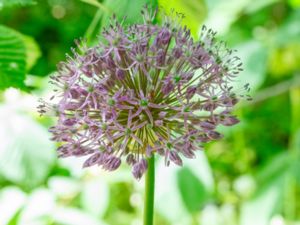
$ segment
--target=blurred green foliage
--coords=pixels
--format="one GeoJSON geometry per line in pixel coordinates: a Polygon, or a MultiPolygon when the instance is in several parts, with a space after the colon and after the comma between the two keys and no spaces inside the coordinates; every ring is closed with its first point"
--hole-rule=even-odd
{"type": "Polygon", "coordinates": [[[20,35],[15,31],[9,28],[4,26],[0,26],[0,38],[1,36],[0,42],[1,50],[0,48],[1,54],[0,56],[1,60],[0,69],[1,75],[0,86],[0,90],[8,87],[15,87],[24,88],[24,81],[26,73],[25,69],[26,67],[26,56],[25,51],[26,53],[25,45],[20,35]]]}
{"type": "Polygon", "coordinates": [[[207,145],[204,152],[199,153],[197,159],[184,161],[184,168],[175,167],[165,168],[162,161],[157,160],[156,202],[155,215],[157,225],[296,225],[300,224],[300,34],[300,0],[284,0],[186,0],[105,0],[101,1],[93,0],[0,0],[0,177],[0,225],[100,225],[111,224],[116,225],[141,224],[143,196],[143,182],[134,181],[126,166],[114,173],[106,173],[97,168],[81,170],[81,159],[72,159],[56,160],[55,147],[49,140],[47,129],[53,122],[50,118],[39,118],[35,109],[38,97],[47,97],[51,90],[47,83],[49,74],[55,71],[57,63],[65,59],[65,53],[70,54],[70,48],[75,46],[74,39],[85,38],[91,46],[98,41],[97,36],[114,12],[119,20],[127,15],[127,23],[140,22],[139,11],[144,4],[156,6],[168,13],[172,8],[184,14],[186,18],[181,22],[192,30],[193,37],[197,37],[202,23],[219,32],[219,38],[225,40],[229,46],[238,50],[238,54],[244,63],[244,71],[239,78],[242,83],[249,82],[252,90],[253,101],[240,103],[236,113],[241,119],[241,123],[232,129],[224,130],[226,139],[207,145]]]}

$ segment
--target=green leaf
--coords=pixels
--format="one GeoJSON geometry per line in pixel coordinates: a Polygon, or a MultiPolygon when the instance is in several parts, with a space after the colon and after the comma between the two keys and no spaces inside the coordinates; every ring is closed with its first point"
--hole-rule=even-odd
{"type": "Polygon", "coordinates": [[[108,225],[102,221],[102,220],[82,211],[82,210],[76,208],[66,207],[57,207],[57,209],[52,216],[52,219],[55,224],[74,225],[81,225],[85,224],[92,225],[108,225]]]}
{"type": "Polygon", "coordinates": [[[4,7],[20,6],[32,5],[36,3],[36,1],[32,0],[0,0],[0,10],[4,7]]]}
{"type": "Polygon", "coordinates": [[[214,30],[218,31],[219,34],[225,34],[229,29],[232,23],[234,23],[239,17],[242,13],[244,9],[248,7],[248,5],[253,1],[249,0],[233,0],[229,1],[215,0],[211,4],[211,0],[205,0],[210,3],[208,4],[210,8],[208,17],[205,23],[209,28],[213,28],[214,30]]]}
{"type": "Polygon", "coordinates": [[[300,8],[300,0],[290,0],[288,1],[290,5],[294,8],[300,8]]]}
{"type": "Polygon", "coordinates": [[[191,212],[196,212],[200,210],[209,198],[209,195],[204,185],[196,176],[191,170],[186,167],[185,167],[178,171],[177,176],[177,181],[180,193],[183,201],[187,209],[191,212]]]}
{"type": "Polygon", "coordinates": [[[9,87],[14,87],[22,89],[25,89],[25,85],[24,83],[26,71],[26,49],[23,41],[19,33],[7,27],[0,25],[0,91],[9,87]]]}
{"type": "Polygon", "coordinates": [[[7,224],[8,225],[18,225],[18,224],[20,217],[20,216],[22,212],[23,208],[19,209],[7,224]]]}
{"type": "Polygon", "coordinates": [[[110,194],[109,192],[109,188],[106,182],[102,179],[95,179],[87,181],[83,186],[83,189],[81,195],[80,201],[82,208],[91,214],[97,217],[102,217],[106,211],[108,207],[109,203],[109,198],[110,194]]]}
{"type": "Polygon", "coordinates": [[[286,45],[275,49],[271,52],[269,59],[269,69],[273,77],[289,76],[294,73],[300,70],[300,42],[296,43],[298,42],[293,43],[291,42],[286,45]]]}
{"type": "Polygon", "coordinates": [[[0,218],[0,223],[1,225],[5,224],[10,225],[16,224],[15,222],[17,221],[23,208],[26,204],[27,194],[19,188],[15,186],[7,186],[9,187],[2,188],[0,192],[0,213],[1,211],[0,218]]]}
{"type": "MultiPolygon", "coordinates": [[[[180,224],[184,225],[191,224],[191,219],[190,213],[187,208],[183,201],[181,194],[182,190],[178,189],[178,177],[180,172],[182,168],[175,165],[172,165],[166,169],[165,164],[163,159],[159,159],[157,163],[157,171],[161,171],[157,173],[156,182],[156,200],[161,203],[157,205],[156,210],[162,216],[170,221],[170,224],[180,224]]],[[[194,160],[183,158],[183,163],[185,168],[187,168],[192,173],[194,178],[198,179],[201,183],[201,189],[203,185],[207,193],[212,193],[214,185],[214,181],[212,176],[212,172],[204,152],[196,152],[197,156],[194,160]]],[[[184,185],[190,185],[188,182],[184,185]]]]}
{"type": "Polygon", "coordinates": [[[33,190],[28,197],[26,203],[23,208],[22,212],[19,218],[19,222],[15,225],[26,225],[41,224],[41,225],[45,224],[45,225],[50,223],[48,222],[52,220],[52,215],[57,206],[56,200],[57,200],[55,195],[49,189],[42,187],[43,188],[38,188],[33,190]]]}
{"type": "Polygon", "coordinates": [[[258,174],[256,175],[256,179],[260,187],[267,185],[277,176],[281,176],[284,172],[288,170],[292,164],[291,155],[287,153],[289,152],[284,152],[282,153],[277,155],[270,160],[260,169],[258,174]]]}
{"type": "Polygon", "coordinates": [[[32,37],[22,34],[21,36],[23,40],[24,46],[25,44],[26,54],[26,70],[28,71],[34,66],[37,61],[41,56],[42,54],[38,44],[36,42],[32,37]]]}
{"type": "Polygon", "coordinates": [[[202,152],[198,152],[197,155],[197,159],[193,160],[187,159],[183,159],[184,166],[185,164],[186,166],[185,167],[189,168],[194,175],[202,182],[206,189],[207,190],[210,192],[212,192],[214,188],[214,180],[213,176],[212,169],[207,158],[206,153],[202,152]]]}
{"type": "Polygon", "coordinates": [[[12,87],[19,88],[23,90],[28,90],[24,83],[26,72],[30,70],[34,65],[39,57],[41,56],[41,52],[38,45],[32,37],[24,35],[10,28],[0,25],[0,90],[7,89],[5,88],[12,87]]]}
{"type": "Polygon", "coordinates": [[[64,176],[51,176],[48,180],[48,186],[51,191],[51,192],[55,194],[57,198],[63,198],[66,196],[77,196],[81,189],[81,185],[80,181],[77,180],[72,177],[64,176]]]}
{"type": "Polygon", "coordinates": [[[177,174],[180,169],[178,166],[172,165],[170,167],[166,168],[164,160],[159,157],[156,164],[156,171],[160,171],[156,177],[156,191],[155,195],[156,201],[160,203],[156,205],[156,209],[159,214],[170,221],[170,224],[180,224],[184,225],[191,224],[189,213],[182,201],[179,190],[177,186],[177,174]]]}
{"type": "Polygon", "coordinates": [[[173,9],[177,12],[182,13],[184,14],[183,25],[185,25],[190,29],[192,34],[194,37],[198,37],[198,33],[200,26],[207,15],[207,8],[204,0],[158,0],[160,6],[168,12],[169,12],[173,9]]]}
{"type": "Polygon", "coordinates": [[[1,142],[0,149],[0,174],[7,180],[28,189],[32,188],[42,183],[47,177],[54,163],[56,158],[53,144],[49,139],[49,134],[46,129],[29,117],[24,115],[21,115],[15,112],[8,107],[0,106],[0,118],[6,118],[1,122],[0,137],[1,142]]]}

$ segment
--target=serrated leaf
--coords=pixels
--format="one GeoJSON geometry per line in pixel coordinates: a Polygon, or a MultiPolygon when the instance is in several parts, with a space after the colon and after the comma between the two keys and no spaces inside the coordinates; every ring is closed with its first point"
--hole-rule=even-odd
{"type": "Polygon", "coordinates": [[[36,3],[36,1],[32,0],[0,0],[0,11],[2,7],[8,7],[17,6],[21,6],[32,5],[36,3]]]}
{"type": "Polygon", "coordinates": [[[26,49],[23,41],[19,33],[7,27],[0,25],[0,91],[9,87],[14,87],[22,89],[25,89],[25,85],[24,83],[26,72],[26,49]]]}
{"type": "Polygon", "coordinates": [[[184,26],[185,25],[190,29],[193,36],[196,37],[198,36],[198,32],[201,24],[206,17],[207,15],[207,8],[204,0],[159,0],[159,6],[160,6],[168,12],[169,12],[174,9],[177,12],[184,14],[184,18],[182,22],[184,26]]]}

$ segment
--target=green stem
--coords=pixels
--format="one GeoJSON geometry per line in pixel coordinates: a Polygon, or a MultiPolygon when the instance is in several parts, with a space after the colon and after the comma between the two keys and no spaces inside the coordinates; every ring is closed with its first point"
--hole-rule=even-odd
{"type": "Polygon", "coordinates": [[[155,161],[154,154],[152,157],[148,159],[148,167],[145,178],[145,193],[144,212],[144,225],[153,225],[153,221],[154,203],[155,181],[155,161]]]}
{"type": "MultiPolygon", "coordinates": [[[[290,151],[289,152],[291,156],[292,162],[292,167],[297,168],[300,157],[300,152],[298,147],[300,142],[300,120],[299,116],[300,112],[300,106],[299,102],[300,96],[300,87],[296,87],[290,90],[291,115],[291,131],[289,143],[289,147],[290,151]]],[[[286,204],[284,208],[285,210],[286,218],[292,221],[297,218],[297,200],[296,195],[297,189],[296,176],[293,172],[289,172],[286,178],[286,204]]]]}
{"type": "Polygon", "coordinates": [[[95,15],[87,30],[85,34],[85,38],[86,38],[89,43],[92,36],[96,29],[97,25],[98,25],[103,13],[104,12],[100,9],[99,8],[95,15]]]}

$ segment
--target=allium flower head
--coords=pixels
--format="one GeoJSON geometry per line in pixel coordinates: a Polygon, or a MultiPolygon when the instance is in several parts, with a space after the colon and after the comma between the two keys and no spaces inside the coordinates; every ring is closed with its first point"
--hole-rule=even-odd
{"type": "Polygon", "coordinates": [[[89,155],[83,166],[87,167],[97,165],[106,170],[113,171],[119,167],[123,158],[131,167],[134,176],[139,180],[147,169],[147,157],[157,153],[164,157],[166,166],[172,163],[182,166],[182,157],[195,158],[195,151],[202,149],[204,143],[222,138],[222,134],[215,130],[219,124],[229,126],[236,124],[240,121],[230,113],[232,108],[242,96],[234,93],[231,83],[241,70],[241,64],[239,58],[233,55],[233,51],[228,49],[224,43],[215,41],[215,32],[203,26],[199,40],[195,41],[190,35],[190,30],[179,25],[180,15],[176,21],[166,17],[161,26],[152,24],[154,16],[147,9],[142,11],[144,23],[128,26],[124,26],[113,19],[110,26],[105,29],[99,42],[96,46],[90,48],[81,43],[79,52],[73,51],[75,55],[59,65],[57,74],[52,76],[52,81],[57,87],[55,96],[51,99],[57,99],[57,103],[43,103],[40,107],[40,112],[44,113],[50,108],[55,111],[58,121],[56,125],[50,128],[54,141],[62,143],[57,151],[60,157],[89,155]]]}

